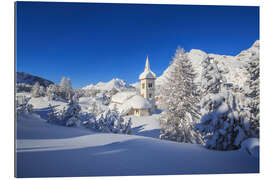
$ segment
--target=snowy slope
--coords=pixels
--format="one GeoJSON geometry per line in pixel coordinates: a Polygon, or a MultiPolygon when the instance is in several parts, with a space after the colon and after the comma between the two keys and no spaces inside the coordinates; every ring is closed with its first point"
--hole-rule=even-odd
{"type": "Polygon", "coordinates": [[[50,86],[48,85],[53,84],[55,83],[51,81],[37,76],[32,75],[27,73],[21,72],[17,72],[16,75],[16,82],[18,83],[22,83],[30,85],[34,85],[37,82],[39,82],[39,84],[45,87],[50,86]]]}
{"type": "Polygon", "coordinates": [[[153,114],[155,115],[139,117],[137,116],[126,116],[123,118],[127,119],[131,118],[132,126],[132,134],[135,135],[150,137],[155,138],[159,138],[160,130],[161,129],[159,119],[159,115],[157,114],[153,114]]]}
{"type": "MultiPolygon", "coordinates": [[[[223,76],[226,78],[228,83],[233,83],[234,85],[238,85],[239,87],[243,87],[246,80],[246,70],[244,67],[250,60],[252,56],[259,56],[259,50],[260,46],[259,44],[259,40],[258,40],[248,49],[243,51],[236,56],[232,56],[213,54],[208,54],[200,50],[193,49],[189,52],[187,54],[189,58],[190,58],[195,71],[197,73],[197,77],[195,81],[195,82],[199,83],[201,80],[201,73],[202,69],[201,62],[208,56],[214,59],[214,60],[217,64],[218,68],[222,71],[223,76]]],[[[170,65],[156,81],[157,86],[161,86],[162,85],[166,82],[166,78],[170,73],[172,69],[173,65],[170,65]]]]}
{"type": "Polygon", "coordinates": [[[114,88],[121,91],[122,90],[130,89],[134,89],[134,87],[130,85],[126,82],[123,80],[116,78],[112,79],[111,81],[107,82],[99,82],[99,83],[95,85],[91,84],[82,88],[83,89],[91,89],[93,88],[101,90],[106,90],[108,91],[114,88]]]}
{"type": "Polygon", "coordinates": [[[23,117],[17,122],[18,134],[16,145],[17,159],[17,177],[41,177],[64,176],[87,176],[142,175],[179,174],[221,173],[254,173],[259,171],[259,160],[242,151],[214,151],[208,150],[199,145],[179,143],[156,139],[142,136],[101,133],[94,133],[86,129],[62,127],[45,123],[39,116],[28,115],[23,117]]]}

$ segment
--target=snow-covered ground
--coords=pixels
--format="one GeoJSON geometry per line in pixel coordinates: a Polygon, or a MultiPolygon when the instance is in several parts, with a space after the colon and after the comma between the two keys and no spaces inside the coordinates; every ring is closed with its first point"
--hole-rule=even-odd
{"type": "Polygon", "coordinates": [[[83,176],[146,175],[177,174],[223,173],[254,173],[259,171],[259,159],[250,155],[243,151],[214,151],[208,150],[199,145],[178,143],[152,138],[158,136],[159,123],[156,121],[157,115],[142,118],[140,117],[131,117],[133,121],[133,131],[135,135],[114,134],[93,132],[84,128],[78,128],[66,127],[49,124],[37,115],[24,115],[17,121],[17,140],[16,144],[17,158],[17,177],[36,177],[69,176],[83,176]]]}
{"type": "Polygon", "coordinates": [[[159,119],[159,115],[157,114],[155,114],[151,116],[136,117],[138,116],[126,116],[125,119],[131,118],[132,124],[132,134],[142,136],[150,137],[155,138],[159,138],[160,126],[159,119]]]}

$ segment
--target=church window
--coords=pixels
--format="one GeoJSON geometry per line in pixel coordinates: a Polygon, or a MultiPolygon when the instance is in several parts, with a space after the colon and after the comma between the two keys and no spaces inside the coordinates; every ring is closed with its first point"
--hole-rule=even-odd
{"type": "Polygon", "coordinates": [[[142,89],[146,88],[145,87],[145,84],[143,82],[142,84],[142,89]]]}
{"type": "Polygon", "coordinates": [[[152,98],[152,94],[150,92],[149,97],[150,98],[152,98]]]}
{"type": "Polygon", "coordinates": [[[149,83],[148,86],[150,88],[152,88],[152,83],[149,83]]]}

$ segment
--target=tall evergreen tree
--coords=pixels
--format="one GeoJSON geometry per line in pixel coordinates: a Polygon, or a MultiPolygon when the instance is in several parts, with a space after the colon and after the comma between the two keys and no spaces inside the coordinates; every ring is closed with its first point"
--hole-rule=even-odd
{"type": "Polygon", "coordinates": [[[191,63],[189,59],[182,48],[178,48],[176,52],[171,65],[173,69],[170,74],[167,78],[167,83],[162,87],[161,94],[162,98],[161,102],[163,107],[165,108],[161,116],[161,125],[162,127],[160,137],[162,139],[166,139],[180,142],[193,143],[203,143],[201,136],[194,129],[194,125],[197,121],[199,119],[199,115],[196,108],[196,104],[200,101],[199,100],[195,93],[196,87],[194,83],[194,79],[196,75],[194,71],[191,63]]]}
{"type": "Polygon", "coordinates": [[[38,81],[37,81],[32,88],[31,93],[32,97],[39,97],[40,95],[40,85],[38,81]]]}
{"type": "Polygon", "coordinates": [[[66,81],[66,99],[71,101],[72,99],[73,94],[72,91],[71,80],[69,76],[66,81]]]}
{"type": "Polygon", "coordinates": [[[201,116],[201,122],[195,125],[195,129],[201,132],[206,142],[206,147],[210,149],[223,150],[229,150],[236,149],[240,148],[241,142],[246,138],[246,134],[244,126],[244,119],[242,113],[241,115],[241,110],[238,103],[238,97],[234,95],[229,91],[224,91],[216,94],[210,93],[208,94],[202,99],[201,104],[202,108],[201,109],[202,118],[201,116]]]}
{"type": "Polygon", "coordinates": [[[50,84],[48,88],[47,86],[47,95],[49,100],[54,100],[56,98],[57,94],[57,86],[55,84],[51,84],[51,86],[50,84]]]}
{"type": "Polygon", "coordinates": [[[247,98],[247,108],[250,113],[250,136],[259,137],[260,116],[259,114],[260,110],[259,103],[260,105],[260,98],[259,81],[260,73],[259,60],[259,56],[254,56],[248,64],[247,68],[246,68],[248,72],[248,79],[246,83],[248,87],[247,88],[246,94],[245,94],[247,98]]]}
{"type": "Polygon", "coordinates": [[[208,57],[204,59],[201,64],[203,68],[202,71],[201,88],[202,94],[215,93],[219,93],[220,91],[223,80],[224,79],[219,71],[216,63],[209,57],[208,57]]]}
{"type": "Polygon", "coordinates": [[[65,77],[62,77],[59,88],[60,96],[65,99],[66,99],[66,90],[67,86],[66,79],[65,77]]]}

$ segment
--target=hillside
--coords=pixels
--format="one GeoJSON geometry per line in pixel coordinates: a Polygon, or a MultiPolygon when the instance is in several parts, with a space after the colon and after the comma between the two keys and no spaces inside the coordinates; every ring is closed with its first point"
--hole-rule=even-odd
{"type": "Polygon", "coordinates": [[[40,85],[46,87],[50,85],[50,84],[54,84],[55,83],[51,81],[37,76],[32,75],[28,73],[22,72],[16,72],[16,83],[21,83],[29,85],[33,86],[31,85],[33,85],[37,82],[39,82],[40,85]]]}

